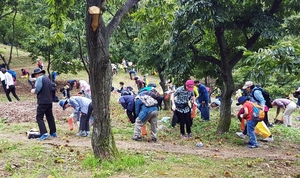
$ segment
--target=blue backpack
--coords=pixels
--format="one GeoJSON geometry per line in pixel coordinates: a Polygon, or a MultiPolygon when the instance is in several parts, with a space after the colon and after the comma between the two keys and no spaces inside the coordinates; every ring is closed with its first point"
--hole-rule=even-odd
{"type": "Polygon", "coordinates": [[[11,74],[14,79],[16,79],[17,75],[16,77],[16,72],[12,70],[7,70],[7,72],[11,74]]]}

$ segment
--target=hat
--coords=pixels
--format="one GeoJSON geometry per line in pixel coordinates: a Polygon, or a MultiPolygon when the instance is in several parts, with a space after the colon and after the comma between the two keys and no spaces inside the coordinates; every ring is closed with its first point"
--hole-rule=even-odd
{"type": "Polygon", "coordinates": [[[248,98],[246,96],[242,96],[238,98],[238,103],[235,105],[240,105],[244,103],[248,98]]]}
{"type": "Polygon", "coordinates": [[[185,84],[187,90],[189,91],[193,91],[194,81],[192,80],[187,80],[185,84]]]}
{"type": "Polygon", "coordinates": [[[35,68],[32,74],[32,78],[35,78],[35,75],[41,73],[45,74],[45,70],[43,70],[39,68],[35,68]]]}
{"type": "Polygon", "coordinates": [[[63,107],[67,104],[67,100],[61,100],[60,99],[59,104],[63,109],[63,110],[67,109],[63,107]]]}
{"type": "Polygon", "coordinates": [[[3,74],[7,72],[6,68],[1,68],[1,71],[3,74]]]}
{"type": "Polygon", "coordinates": [[[253,85],[253,82],[252,81],[248,81],[246,83],[245,81],[244,87],[243,85],[242,89],[245,89],[253,85]]]}

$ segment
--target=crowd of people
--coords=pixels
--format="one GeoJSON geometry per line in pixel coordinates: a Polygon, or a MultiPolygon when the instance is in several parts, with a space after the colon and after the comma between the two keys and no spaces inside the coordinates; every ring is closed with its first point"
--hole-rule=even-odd
{"type": "MultiPolygon", "coordinates": [[[[146,124],[150,122],[151,138],[151,142],[157,142],[157,119],[158,113],[162,108],[162,104],[165,99],[170,99],[171,107],[173,112],[172,127],[174,127],[178,122],[182,139],[188,139],[193,137],[192,131],[193,119],[195,116],[195,110],[199,111],[200,117],[203,121],[210,121],[210,109],[220,107],[222,103],[221,90],[217,87],[213,87],[212,91],[206,86],[198,80],[187,80],[182,86],[176,87],[169,79],[166,83],[168,89],[163,97],[157,90],[155,84],[149,82],[146,74],[143,78],[139,77],[134,69],[129,69],[127,61],[123,58],[121,63],[125,73],[129,73],[129,79],[134,81],[138,92],[135,93],[133,87],[127,86],[121,81],[117,90],[112,86],[112,91],[121,94],[117,102],[122,105],[128,118],[128,121],[134,125],[132,140],[141,141],[143,136],[142,131],[146,124]],[[211,94],[214,94],[215,98],[211,101],[211,94]]],[[[50,76],[46,76],[40,59],[37,59],[37,66],[32,73],[25,69],[21,68],[21,78],[26,78],[32,90],[30,92],[37,95],[37,109],[36,118],[40,133],[39,140],[44,140],[53,137],[57,137],[55,120],[52,112],[53,102],[58,102],[62,109],[64,110],[70,107],[74,109],[73,113],[68,118],[74,118],[78,126],[79,130],[76,135],[82,137],[90,137],[90,126],[93,121],[92,113],[93,109],[90,85],[84,80],[73,79],[67,80],[65,85],[60,90],[63,99],[58,101],[55,91],[56,84],[55,83],[58,73],[54,70],[50,76]],[[43,119],[45,114],[49,128],[49,133],[47,130],[43,119]],[[78,91],[77,96],[71,96],[71,92],[74,88],[78,91]]],[[[274,124],[282,123],[286,127],[292,127],[292,113],[296,110],[299,105],[300,86],[294,94],[299,99],[297,104],[291,100],[286,98],[278,98],[270,102],[265,98],[263,89],[260,85],[256,85],[251,81],[247,81],[242,88],[236,92],[237,105],[241,107],[237,115],[241,123],[241,132],[235,133],[240,137],[244,139],[249,135],[249,142],[247,142],[249,148],[257,148],[258,144],[255,132],[260,134],[264,137],[263,141],[270,142],[274,140],[269,128],[274,127],[267,116],[270,108],[277,107],[274,124]],[[254,103],[263,108],[264,114],[264,118],[262,123],[256,118],[255,114],[254,103]],[[281,108],[283,111],[282,118],[278,119],[281,108]]],[[[16,100],[20,100],[16,93],[15,86],[16,81],[13,75],[5,67],[1,67],[0,74],[3,89],[8,99],[11,103],[10,93],[12,93],[16,100]]],[[[112,64],[112,70],[113,74],[117,74],[117,67],[112,64]]]]}

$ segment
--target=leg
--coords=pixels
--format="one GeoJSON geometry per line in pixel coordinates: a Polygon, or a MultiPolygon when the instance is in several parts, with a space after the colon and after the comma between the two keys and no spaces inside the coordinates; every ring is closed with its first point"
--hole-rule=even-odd
{"type": "Polygon", "coordinates": [[[49,128],[50,132],[50,134],[56,133],[56,127],[55,120],[54,118],[52,109],[53,105],[52,104],[48,104],[50,105],[47,105],[47,109],[46,109],[45,113],[49,128]]]}
{"type": "Polygon", "coordinates": [[[146,122],[142,122],[137,116],[135,123],[134,133],[134,137],[141,137],[141,129],[143,125],[145,125],[146,122]]]}
{"type": "Polygon", "coordinates": [[[19,101],[20,100],[15,91],[15,86],[13,85],[9,87],[11,88],[10,89],[14,97],[19,101]]]}
{"type": "Polygon", "coordinates": [[[185,124],[184,114],[177,111],[176,110],[176,114],[178,118],[180,125],[180,134],[181,132],[182,136],[185,136],[185,131],[184,127],[186,123],[185,124]]]}
{"type": "Polygon", "coordinates": [[[6,89],[5,91],[7,98],[9,101],[10,103],[12,101],[10,95],[9,96],[10,92],[10,89],[6,89]]]}
{"type": "Polygon", "coordinates": [[[253,146],[257,147],[258,145],[256,136],[254,132],[255,128],[257,124],[257,121],[252,120],[248,120],[250,121],[247,121],[247,129],[248,135],[250,138],[250,145],[248,146],[253,146]]]}
{"type": "Polygon", "coordinates": [[[291,103],[287,105],[285,110],[283,114],[284,120],[284,126],[291,126],[292,122],[292,113],[297,107],[297,105],[293,102],[291,102],[291,103]]]}
{"type": "Polygon", "coordinates": [[[36,120],[39,128],[40,134],[42,135],[48,132],[47,131],[43,118],[44,118],[45,111],[47,110],[48,105],[38,105],[37,110],[36,120]]]}
{"type": "Polygon", "coordinates": [[[192,123],[191,114],[189,111],[188,113],[184,113],[184,118],[186,125],[186,130],[189,136],[191,133],[191,127],[192,123]]]}
{"type": "Polygon", "coordinates": [[[90,131],[90,128],[89,121],[92,115],[93,107],[91,102],[88,107],[87,119],[85,125],[85,131],[90,131]]]}
{"type": "Polygon", "coordinates": [[[156,111],[154,111],[150,113],[147,118],[145,122],[148,121],[150,122],[151,126],[151,136],[152,140],[155,140],[156,142],[157,136],[157,120],[158,112],[156,111]]]}

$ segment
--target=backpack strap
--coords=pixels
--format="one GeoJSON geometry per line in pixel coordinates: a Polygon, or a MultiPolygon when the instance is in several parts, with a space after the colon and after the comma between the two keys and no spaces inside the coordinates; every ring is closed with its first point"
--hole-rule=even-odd
{"type": "Polygon", "coordinates": [[[256,102],[258,102],[260,101],[256,98],[255,97],[254,92],[258,90],[260,90],[262,93],[262,89],[260,88],[255,88],[257,89],[253,89],[251,93],[251,94],[253,98],[256,102]]]}

